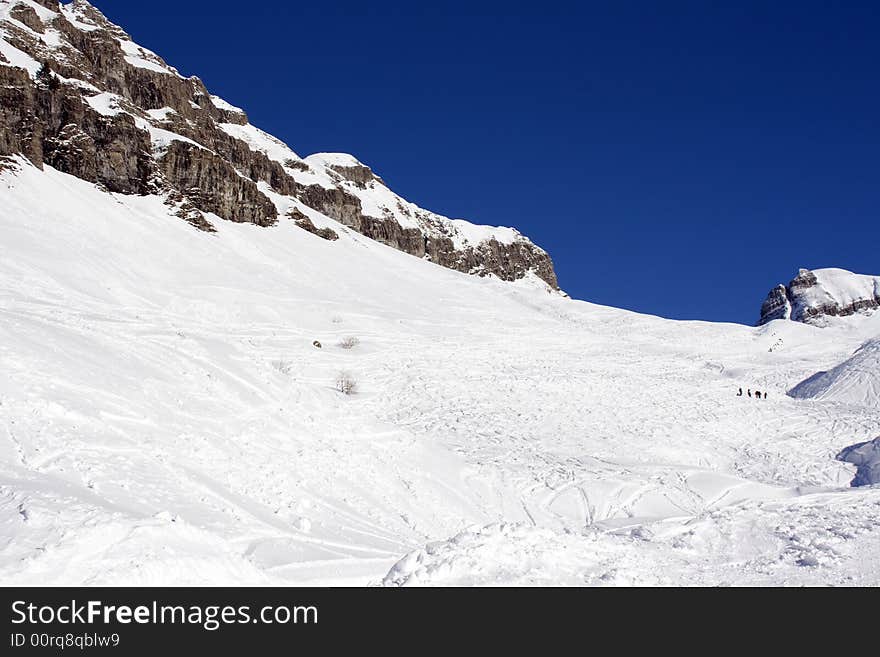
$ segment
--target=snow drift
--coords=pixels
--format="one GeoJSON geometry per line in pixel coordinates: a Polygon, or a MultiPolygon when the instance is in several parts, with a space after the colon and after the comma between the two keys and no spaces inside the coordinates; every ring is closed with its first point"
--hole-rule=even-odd
{"type": "Polygon", "coordinates": [[[841,451],[837,458],[842,461],[857,465],[857,473],[852,482],[852,486],[862,486],[880,484],[880,437],[873,440],[853,445],[841,451]]]}
{"type": "Polygon", "coordinates": [[[867,341],[850,358],[828,371],[820,372],[803,381],[789,391],[791,397],[802,399],[815,399],[876,407],[880,407],[880,338],[867,341]]]}

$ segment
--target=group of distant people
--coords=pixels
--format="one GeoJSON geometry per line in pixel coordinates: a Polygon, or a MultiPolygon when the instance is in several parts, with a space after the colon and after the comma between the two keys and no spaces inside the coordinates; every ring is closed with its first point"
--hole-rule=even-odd
{"type": "MultiPolygon", "coordinates": [[[[768,393],[757,390],[753,393],[751,389],[748,389],[747,392],[748,397],[752,398],[753,396],[758,399],[767,399],[768,393]]],[[[743,396],[743,389],[739,388],[737,396],[743,396]]]]}

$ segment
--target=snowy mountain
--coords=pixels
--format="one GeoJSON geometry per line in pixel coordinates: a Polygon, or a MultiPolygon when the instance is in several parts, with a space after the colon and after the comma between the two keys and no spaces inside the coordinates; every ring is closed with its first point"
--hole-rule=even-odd
{"type": "Polygon", "coordinates": [[[801,269],[798,275],[787,286],[780,284],[770,292],[761,309],[760,325],[779,319],[784,319],[820,325],[828,324],[828,318],[873,313],[880,305],[880,276],[870,276],[857,274],[841,269],[823,269],[811,270],[801,269]]]}
{"type": "Polygon", "coordinates": [[[206,216],[267,227],[288,218],[304,229],[331,240],[342,230],[335,222],[402,251],[462,272],[497,276],[505,280],[538,279],[555,291],[557,283],[550,256],[514,229],[479,226],[426,211],[395,194],[366,166],[348,154],[317,154],[303,159],[280,141],[249,124],[245,112],[210,94],[198,77],[185,78],[154,53],[134,43],[124,30],[108,21],[97,9],[84,0],[62,5],[52,0],[0,0],[0,156],[24,155],[38,168],[45,164],[118,193],[160,196],[182,218],[204,231],[216,230],[206,216]]]}
{"type": "Polygon", "coordinates": [[[880,488],[850,485],[873,462],[880,410],[870,393],[871,353],[880,335],[880,312],[818,326],[790,320],[759,326],[671,321],[549,294],[538,251],[516,233],[439,218],[400,201],[374,173],[348,155],[321,154],[302,159],[246,122],[242,114],[135,46],[83,1],[67,5],[21,0],[4,4],[0,139],[7,157],[0,175],[0,580],[5,585],[86,584],[268,584],[875,585],[880,584],[880,488]],[[448,268],[410,254],[418,235],[449,240],[448,268]],[[827,392],[793,398],[785,393],[809,378],[827,392]],[[42,51],[59,81],[39,72],[42,51]],[[86,49],[87,80],[75,60],[86,49]],[[761,399],[737,394],[739,389],[765,392],[761,399]]]}

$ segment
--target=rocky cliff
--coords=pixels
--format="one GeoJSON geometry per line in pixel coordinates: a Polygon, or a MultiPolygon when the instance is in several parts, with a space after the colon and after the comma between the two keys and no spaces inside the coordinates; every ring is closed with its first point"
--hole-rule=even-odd
{"type": "Polygon", "coordinates": [[[856,274],[842,269],[821,269],[813,270],[801,269],[798,274],[788,285],[780,284],[771,291],[762,305],[759,326],[777,319],[790,320],[820,325],[826,323],[830,317],[850,316],[859,313],[871,313],[880,307],[880,277],[856,274]]]}
{"type": "Polygon", "coordinates": [[[335,221],[381,243],[458,271],[480,275],[493,274],[507,281],[535,275],[553,289],[559,288],[549,255],[513,229],[481,226],[431,213],[399,197],[368,167],[350,155],[325,153],[302,158],[280,141],[249,124],[246,113],[210,93],[198,77],[185,78],[154,53],[135,44],[123,29],[111,23],[93,6],[84,0],[62,5],[51,0],[0,0],[0,157],[22,155],[37,167],[48,165],[117,193],[162,195],[174,213],[207,232],[217,218],[268,227],[290,216],[301,228],[330,239],[335,221]]]}

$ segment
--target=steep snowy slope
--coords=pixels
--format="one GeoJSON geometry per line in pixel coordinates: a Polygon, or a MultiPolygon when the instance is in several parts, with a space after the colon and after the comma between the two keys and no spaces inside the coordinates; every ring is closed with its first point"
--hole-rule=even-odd
{"type": "Polygon", "coordinates": [[[43,163],[118,193],[158,196],[193,227],[212,232],[218,219],[269,226],[289,218],[300,228],[333,241],[338,233],[324,225],[321,215],[329,216],[357,232],[412,255],[452,269],[482,276],[493,275],[508,281],[537,277],[553,290],[559,288],[550,256],[514,229],[479,226],[424,210],[393,193],[373,171],[349,155],[323,153],[302,159],[285,144],[250,124],[244,111],[211,94],[197,76],[186,78],[154,53],[134,43],[128,34],[85,0],[62,5],[52,0],[0,0],[0,169],[6,156],[23,155],[39,168],[43,163]]]}
{"type": "Polygon", "coordinates": [[[794,387],[789,394],[793,397],[805,399],[817,399],[869,406],[880,409],[880,339],[872,339],[865,343],[849,358],[829,371],[819,372],[794,387]]]}
{"type": "Polygon", "coordinates": [[[841,449],[880,434],[878,407],[789,398],[784,392],[816,371],[831,369],[880,332],[880,315],[821,328],[784,320],[761,327],[668,321],[562,298],[532,275],[513,283],[464,275],[384,246],[310,210],[340,237],[331,243],[284,221],[269,227],[227,222],[205,212],[217,233],[192,230],[159,196],[109,193],[92,183],[18,158],[0,177],[0,522],[0,581],[6,584],[377,583],[880,583],[880,490],[847,488],[856,468],[834,459],[841,449]],[[340,371],[357,381],[357,393],[347,397],[334,388],[340,371]],[[735,396],[740,386],[769,392],[767,401],[735,396]]]}

